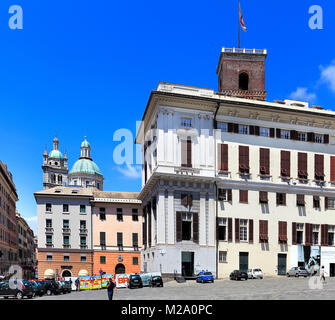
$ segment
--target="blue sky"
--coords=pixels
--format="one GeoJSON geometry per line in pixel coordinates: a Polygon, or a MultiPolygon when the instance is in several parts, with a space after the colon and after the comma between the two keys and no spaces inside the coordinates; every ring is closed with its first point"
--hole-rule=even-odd
{"type": "MultiPolygon", "coordinates": [[[[105,177],[105,190],[140,191],[140,179],[135,167],[131,170],[114,164],[112,156],[114,148],[119,142],[113,141],[113,133],[120,128],[129,128],[135,135],[136,121],[141,119],[151,90],[155,89],[159,81],[178,83],[217,89],[216,68],[221,47],[232,47],[237,45],[237,0],[181,1],[171,0],[167,2],[148,1],[74,0],[45,1],[39,0],[2,0],[0,4],[0,120],[0,158],[13,174],[19,197],[17,207],[36,232],[36,208],[33,193],[42,189],[42,157],[46,144],[49,152],[55,132],[59,138],[61,151],[68,150],[70,169],[80,155],[80,145],[85,134],[92,147],[92,155],[105,177]],[[23,30],[10,30],[8,26],[8,9],[13,3],[23,7],[23,30]]],[[[335,22],[335,5],[334,1],[316,0],[292,1],[241,0],[241,5],[248,32],[241,34],[241,47],[268,49],[266,68],[266,87],[269,101],[293,97],[309,100],[328,109],[333,109],[335,94],[334,38],[335,22]],[[322,6],[324,30],[311,30],[308,25],[309,17],[309,7],[315,4],[322,6]]]]}

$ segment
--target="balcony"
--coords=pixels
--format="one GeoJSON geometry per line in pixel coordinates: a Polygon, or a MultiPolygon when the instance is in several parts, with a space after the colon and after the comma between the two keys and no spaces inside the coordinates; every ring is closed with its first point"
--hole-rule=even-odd
{"type": "Polygon", "coordinates": [[[134,252],[135,251],[139,251],[138,245],[133,245],[134,252]]]}
{"type": "Polygon", "coordinates": [[[124,251],[123,245],[119,244],[118,245],[118,250],[120,251],[124,251]]]}
{"type": "Polygon", "coordinates": [[[62,231],[63,229],[63,234],[70,234],[71,233],[71,229],[68,227],[63,227],[62,231]]]}
{"type": "Polygon", "coordinates": [[[80,249],[86,249],[89,247],[85,244],[80,244],[80,249]]]}
{"type": "Polygon", "coordinates": [[[45,233],[48,234],[53,234],[54,230],[52,227],[46,227],[45,229],[45,233]]]}
{"type": "Polygon", "coordinates": [[[52,248],[54,246],[53,243],[46,243],[46,247],[48,248],[52,248]]]}
{"type": "Polygon", "coordinates": [[[69,244],[63,244],[63,248],[71,248],[71,245],[69,244]]]}
{"type": "Polygon", "coordinates": [[[79,231],[80,235],[87,235],[88,231],[86,228],[80,228],[79,231]]]}

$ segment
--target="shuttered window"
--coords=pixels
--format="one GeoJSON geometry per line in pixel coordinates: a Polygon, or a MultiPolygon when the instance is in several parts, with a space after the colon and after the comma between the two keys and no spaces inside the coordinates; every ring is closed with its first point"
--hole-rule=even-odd
{"type": "Polygon", "coordinates": [[[281,176],[284,177],[290,177],[290,151],[281,151],[281,176]]]}
{"type": "Polygon", "coordinates": [[[191,168],[192,166],[192,142],[191,138],[187,138],[187,140],[181,140],[181,166],[183,167],[187,167],[191,168]]]}
{"type": "Polygon", "coordinates": [[[315,136],[314,132],[308,132],[307,135],[307,141],[310,142],[314,142],[315,136]]]}
{"type": "Polygon", "coordinates": [[[331,156],[330,159],[330,181],[335,182],[335,156],[331,156]]]}
{"type": "Polygon", "coordinates": [[[253,243],[253,220],[251,219],[249,219],[249,243],[253,243]]]}
{"type": "Polygon", "coordinates": [[[287,243],[287,222],[280,221],[278,222],[279,230],[279,234],[278,232],[279,238],[279,243],[287,243]]]}
{"type": "Polygon", "coordinates": [[[313,208],[320,208],[320,197],[318,196],[313,196],[313,208]]]}
{"type": "Polygon", "coordinates": [[[218,201],[226,201],[231,202],[232,200],[232,190],[230,189],[218,189],[218,201]]]}
{"type": "Polygon", "coordinates": [[[218,144],[218,167],[221,172],[228,172],[228,144],[218,144]]]}
{"type": "Polygon", "coordinates": [[[260,148],[260,174],[263,175],[269,175],[270,173],[270,149],[268,149],[260,148]]]}
{"type": "Polygon", "coordinates": [[[228,241],[231,242],[232,242],[233,236],[233,227],[232,218],[228,218],[228,241]]]}
{"type": "Polygon", "coordinates": [[[326,134],[324,136],[324,144],[329,144],[329,136],[330,135],[326,134]]]}
{"type": "Polygon", "coordinates": [[[296,245],[297,243],[297,225],[294,221],[292,224],[292,245],[296,245]]]}
{"type": "Polygon", "coordinates": [[[328,225],[321,225],[321,246],[327,246],[329,245],[328,240],[328,225]]]}
{"type": "Polygon", "coordinates": [[[260,191],[259,194],[259,202],[262,203],[268,203],[268,193],[263,191],[260,191]]]}
{"type": "Polygon", "coordinates": [[[105,236],[105,232],[100,232],[100,246],[105,246],[106,245],[105,236]]]}
{"type": "Polygon", "coordinates": [[[198,213],[193,213],[193,241],[197,243],[199,242],[199,217],[198,213]]]}
{"type": "Polygon", "coordinates": [[[243,174],[249,174],[249,147],[247,146],[239,146],[239,172],[243,174]]]}
{"type": "Polygon", "coordinates": [[[239,190],[240,199],[240,203],[248,203],[248,190],[239,190]]]}
{"type": "Polygon", "coordinates": [[[305,206],[305,202],[304,195],[298,194],[297,195],[297,206],[305,206]]]}
{"type": "Polygon", "coordinates": [[[295,130],[291,130],[290,133],[290,139],[293,140],[298,140],[298,132],[295,130]]]}
{"type": "Polygon", "coordinates": [[[235,219],[235,242],[239,242],[240,240],[240,226],[239,219],[235,219]]]}
{"type": "Polygon", "coordinates": [[[278,206],[281,205],[286,206],[286,194],[284,193],[277,193],[276,196],[276,202],[278,206]]]}
{"type": "Polygon", "coordinates": [[[307,161],[307,153],[300,153],[299,151],[298,156],[298,178],[302,179],[306,179],[308,178],[307,161]]]}
{"type": "Polygon", "coordinates": [[[315,155],[315,160],[314,158],[315,163],[314,164],[315,180],[318,180],[323,181],[324,179],[324,155],[316,154],[315,155]]]}
{"type": "Polygon", "coordinates": [[[182,241],[182,212],[176,212],[176,238],[177,242],[178,242],[182,241]]]}
{"type": "Polygon", "coordinates": [[[312,245],[313,229],[313,225],[308,223],[306,223],[305,226],[305,245],[308,246],[312,245]]]}
{"type": "Polygon", "coordinates": [[[262,242],[268,242],[268,221],[264,220],[260,220],[259,223],[259,241],[262,242]]]}

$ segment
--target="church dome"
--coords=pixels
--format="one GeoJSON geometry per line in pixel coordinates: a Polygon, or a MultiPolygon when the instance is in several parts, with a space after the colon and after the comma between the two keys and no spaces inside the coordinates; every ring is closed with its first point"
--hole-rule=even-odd
{"type": "Polygon", "coordinates": [[[88,141],[87,142],[86,137],[85,135],[85,140],[82,142],[81,147],[88,148],[90,147],[90,145],[88,141]]]}
{"type": "Polygon", "coordinates": [[[49,154],[49,158],[52,158],[63,159],[63,154],[58,150],[52,150],[49,154]]]}
{"type": "Polygon", "coordinates": [[[96,164],[96,163],[89,159],[80,159],[76,161],[71,170],[69,173],[70,174],[82,173],[85,174],[97,175],[102,176],[102,174],[99,168],[96,164]]]}

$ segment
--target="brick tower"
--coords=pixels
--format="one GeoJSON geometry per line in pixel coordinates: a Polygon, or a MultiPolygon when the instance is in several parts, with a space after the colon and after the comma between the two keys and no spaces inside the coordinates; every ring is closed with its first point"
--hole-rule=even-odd
{"type": "Polygon", "coordinates": [[[266,100],[265,81],[265,61],[267,56],[267,52],[266,50],[226,48],[222,48],[219,61],[217,68],[219,93],[222,93],[223,95],[256,100],[266,100]]]}

